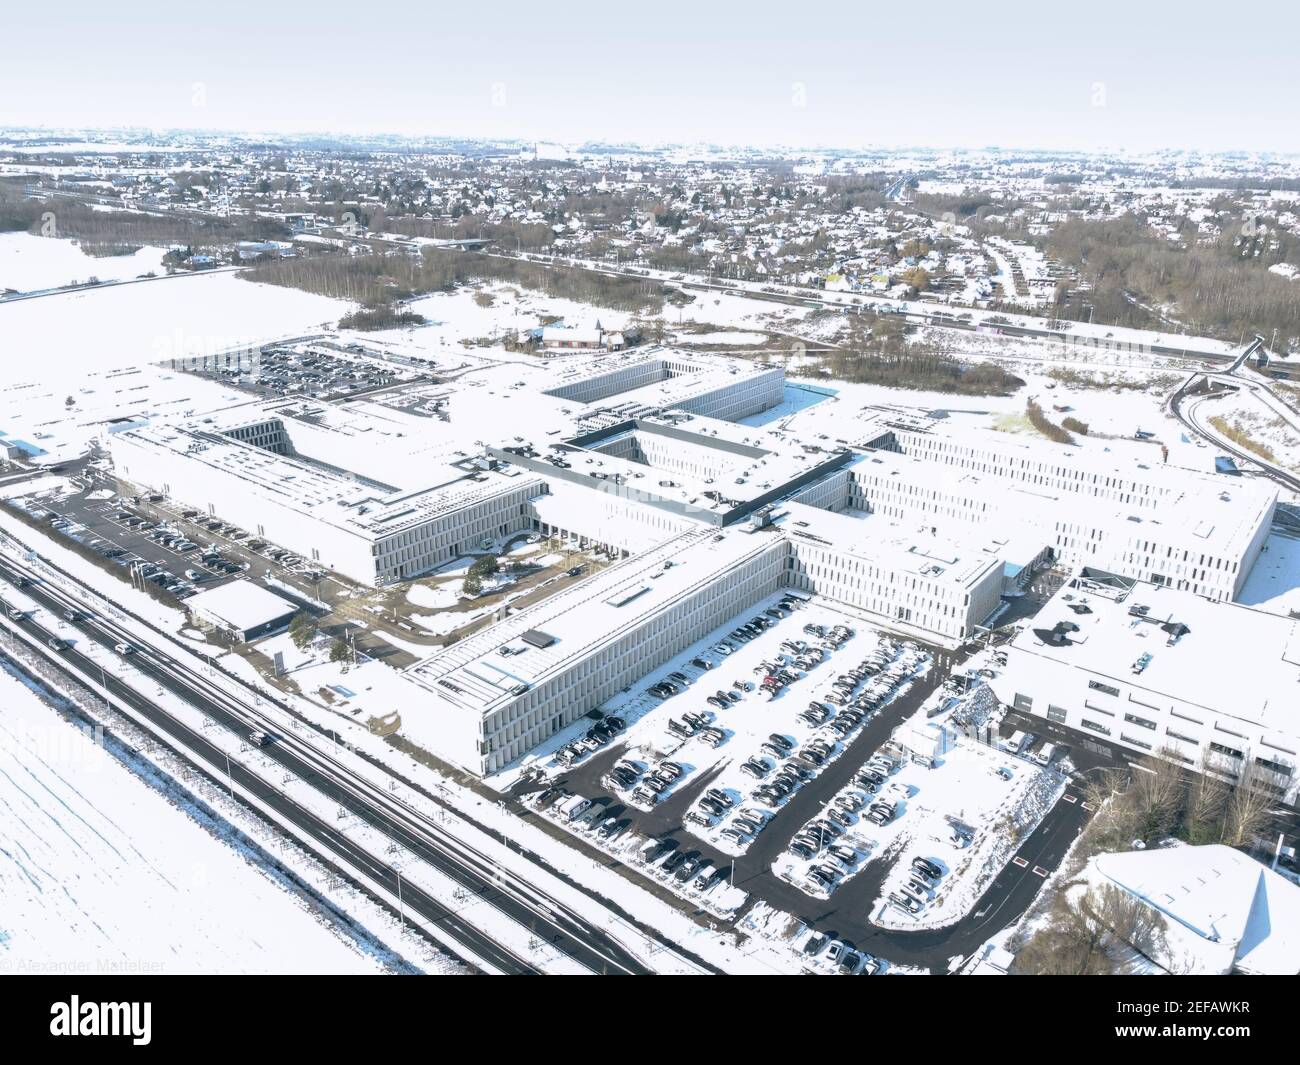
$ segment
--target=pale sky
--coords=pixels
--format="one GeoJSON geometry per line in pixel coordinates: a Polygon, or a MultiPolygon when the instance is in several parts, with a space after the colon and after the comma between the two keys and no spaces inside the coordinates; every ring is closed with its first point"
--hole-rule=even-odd
{"type": "Polygon", "coordinates": [[[58,4],[10,4],[0,42],[0,125],[184,128],[270,132],[395,133],[577,142],[582,140],[848,147],[883,146],[1093,148],[1300,151],[1300,67],[1290,54],[1300,34],[1300,5],[1272,0],[1243,5],[1102,0],[923,4],[823,1],[819,3],[543,2],[429,3],[269,3],[133,0],[115,5],[69,0],[58,4]]]}

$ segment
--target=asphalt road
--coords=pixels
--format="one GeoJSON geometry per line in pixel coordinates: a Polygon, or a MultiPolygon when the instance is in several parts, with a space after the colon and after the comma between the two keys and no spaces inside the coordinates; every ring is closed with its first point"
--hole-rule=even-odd
{"type": "MultiPolygon", "coordinates": [[[[593,972],[640,973],[651,971],[602,931],[488,860],[450,837],[434,823],[406,809],[374,786],[356,777],[291,734],[275,729],[279,739],[259,752],[290,774],[311,784],[350,814],[382,831],[399,846],[447,875],[473,896],[479,896],[593,972]]],[[[74,647],[52,658],[96,684],[100,683],[163,734],[167,746],[198,767],[218,785],[227,786],[225,753],[202,735],[172,718],[163,707],[144,697],[74,647]]],[[[396,892],[397,872],[367,855],[338,831],[232,760],[229,768],[234,781],[317,843],[331,864],[353,865],[396,892]]],[[[211,720],[245,738],[263,723],[249,719],[250,708],[235,706],[230,696],[190,669],[147,647],[130,657],[130,666],[205,713],[211,720]]],[[[453,941],[504,972],[536,973],[535,965],[509,953],[478,928],[404,880],[401,895],[407,908],[436,924],[453,941]]],[[[78,637],[108,648],[123,638],[138,645],[138,637],[116,629],[102,617],[92,616],[75,623],[78,637]]],[[[57,613],[67,605],[83,606],[40,582],[21,588],[22,594],[57,613]]],[[[40,642],[59,632],[31,618],[20,625],[40,642]]],[[[13,562],[0,560],[0,580],[12,584],[21,571],[13,562]]]]}
{"type": "MultiPolygon", "coordinates": [[[[1300,493],[1300,477],[1293,475],[1270,463],[1253,453],[1222,439],[1220,435],[1205,428],[1197,415],[1197,409],[1205,396],[1188,396],[1187,389],[1196,375],[1192,376],[1170,397],[1169,408],[1174,417],[1194,434],[1208,441],[1216,448],[1227,452],[1236,458],[1263,471],[1263,476],[1286,489],[1300,493]],[[1188,408],[1185,414],[1184,405],[1188,408]]],[[[1207,375],[1221,378],[1228,375],[1207,375]]]]}

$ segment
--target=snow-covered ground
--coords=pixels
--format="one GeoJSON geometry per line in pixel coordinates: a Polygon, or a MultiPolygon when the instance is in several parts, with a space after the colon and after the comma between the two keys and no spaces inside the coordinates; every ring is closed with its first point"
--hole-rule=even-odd
{"type": "Polygon", "coordinates": [[[262,340],[310,333],[335,324],[352,306],[346,302],[285,288],[248,282],[229,272],[196,274],[138,284],[75,291],[0,305],[0,349],[12,357],[4,359],[0,384],[33,380],[70,387],[85,374],[146,365],[163,359],[216,352],[262,340]]]}
{"type": "Polygon", "coordinates": [[[1251,391],[1244,390],[1202,400],[1196,415],[1204,423],[1212,418],[1220,419],[1233,430],[1244,435],[1243,445],[1249,452],[1262,453],[1264,459],[1284,469],[1300,473],[1300,418],[1282,416],[1272,407],[1263,403],[1258,395],[1251,391]]]}
{"type": "MultiPolygon", "coordinates": [[[[390,765],[395,773],[419,783],[442,798],[443,805],[403,790],[406,803],[437,819],[445,830],[470,840],[470,845],[590,918],[658,971],[698,971],[691,961],[650,942],[623,917],[537,866],[517,851],[484,835],[483,829],[495,831],[546,861],[552,868],[575,872],[576,854],[571,847],[397,749],[346,714],[341,716],[318,701],[292,695],[284,696],[303,717],[338,735],[341,745],[331,748],[333,757],[344,760],[357,775],[387,783],[386,775],[375,766],[390,765]],[[350,753],[362,749],[370,762],[350,753]]],[[[739,948],[735,938],[703,927],[677,908],[651,894],[613,869],[584,861],[576,867],[582,883],[595,893],[595,900],[607,900],[725,971],[740,973],[792,971],[790,960],[777,954],[759,957],[739,948]]],[[[183,614],[131,589],[50,539],[38,536],[0,509],[0,522],[20,537],[30,536],[41,544],[42,553],[108,597],[108,601],[146,616],[167,631],[178,631],[184,624],[183,614]]],[[[269,688],[246,659],[229,655],[222,657],[222,666],[269,695],[269,688]]],[[[140,642],[158,639],[128,615],[100,600],[91,609],[104,610],[129,630],[138,630],[140,642]]],[[[203,716],[147,685],[148,695],[168,701],[178,715],[197,727],[203,716]]],[[[431,889],[447,895],[448,904],[462,909],[465,903],[444,878],[433,878],[431,889]]],[[[374,904],[352,891],[345,901],[349,911],[374,904]]],[[[519,932],[513,923],[490,917],[504,934],[519,932]]],[[[543,946],[537,960],[563,964],[543,946]]],[[[234,685],[218,670],[212,679],[230,690],[234,685]]],[[[109,668],[121,671],[120,661],[108,652],[109,668]]],[[[210,730],[209,739],[223,742],[221,730],[210,730]]],[[[263,702],[262,709],[274,716],[280,712],[263,702]]],[[[185,659],[185,652],[173,645],[172,652],[185,659]]],[[[236,747],[231,757],[249,757],[236,747]]],[[[294,796],[301,797],[301,782],[296,782],[294,796]]],[[[299,730],[286,721],[280,728],[299,730]]],[[[416,871],[408,864],[403,877],[416,871]]],[[[322,813],[333,818],[332,807],[322,813]]]]}
{"type": "Polygon", "coordinates": [[[570,326],[599,323],[607,330],[621,330],[632,317],[624,312],[609,310],[500,283],[460,287],[453,291],[431,294],[411,301],[406,308],[427,318],[425,325],[357,334],[368,344],[376,343],[404,355],[441,362],[456,362],[467,356],[477,359],[530,361],[530,355],[508,353],[501,345],[521,331],[538,327],[544,318],[559,318],[570,326]],[[474,343],[485,340],[492,342],[483,348],[474,343]]]}
{"type": "Polygon", "coordinates": [[[0,291],[12,289],[18,292],[27,292],[87,282],[92,276],[102,281],[125,280],[149,273],[162,271],[163,248],[146,246],[129,255],[102,257],[85,255],[75,241],[53,238],[47,238],[23,232],[0,234],[0,291]]]}
{"type": "Polygon", "coordinates": [[[226,827],[200,830],[193,816],[130,772],[88,734],[70,724],[11,672],[0,672],[0,856],[0,971],[190,973],[372,973],[382,970],[380,962],[341,939],[300,899],[256,867],[226,827]]]}

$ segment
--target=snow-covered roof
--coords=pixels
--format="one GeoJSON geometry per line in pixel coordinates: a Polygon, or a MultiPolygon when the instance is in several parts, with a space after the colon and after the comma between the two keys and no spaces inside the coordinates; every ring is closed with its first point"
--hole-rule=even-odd
{"type": "Polygon", "coordinates": [[[189,609],[223,625],[244,632],[278,620],[297,611],[297,605],[250,580],[239,579],[192,596],[186,604],[189,609]]]}
{"type": "Polygon", "coordinates": [[[672,610],[683,598],[699,591],[757,554],[776,548],[775,538],[736,527],[721,533],[712,530],[681,533],[640,554],[590,576],[486,629],[439,650],[407,671],[407,676],[426,687],[445,706],[485,714],[543,682],[592,657],[597,650],[615,643],[649,618],[672,610]],[[551,645],[504,657],[499,649],[538,629],[554,639],[551,645]]]}
{"type": "Polygon", "coordinates": [[[1300,621],[1162,586],[1138,582],[1126,595],[1112,596],[1064,585],[1011,644],[1016,651],[1025,653],[1016,668],[1026,669],[1035,657],[1071,665],[1090,674],[1122,680],[1125,687],[1150,694],[1152,703],[1174,700],[1293,735],[1300,733],[1297,708],[1300,689],[1300,621]],[[1054,632],[1059,623],[1066,626],[1061,643],[1046,641],[1041,634],[1054,632]],[[1135,668],[1143,655],[1148,656],[1140,669],[1135,668]],[[1182,627],[1173,641],[1173,626],[1182,627]]]}
{"type": "MultiPolygon", "coordinates": [[[[1177,846],[1098,856],[1093,862],[1097,871],[1114,885],[1139,898],[1200,940],[1218,947],[1235,947],[1237,969],[1260,974],[1289,975],[1300,973],[1300,888],[1245,854],[1225,845],[1177,846]]],[[[1181,943],[1196,942],[1183,936],[1181,943]]]]}

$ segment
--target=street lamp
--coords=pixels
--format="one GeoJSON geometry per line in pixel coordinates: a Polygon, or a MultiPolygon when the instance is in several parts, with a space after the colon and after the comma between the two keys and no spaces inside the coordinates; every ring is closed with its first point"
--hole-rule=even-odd
{"type": "Polygon", "coordinates": [[[401,934],[404,938],[404,908],[402,898],[402,894],[400,868],[395,868],[395,873],[397,880],[397,885],[399,904],[399,919],[401,926],[401,934]]]}

